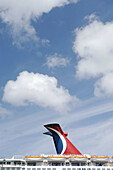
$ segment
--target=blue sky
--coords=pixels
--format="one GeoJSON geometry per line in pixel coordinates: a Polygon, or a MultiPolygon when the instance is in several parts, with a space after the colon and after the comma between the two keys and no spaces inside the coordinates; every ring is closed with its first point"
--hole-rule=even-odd
{"type": "Polygon", "coordinates": [[[72,142],[83,154],[112,155],[113,144],[113,137],[112,133],[113,129],[113,48],[113,4],[112,0],[42,0],[29,0],[26,5],[25,0],[16,1],[14,0],[0,0],[0,130],[0,134],[1,138],[0,143],[0,157],[10,157],[14,155],[24,155],[28,154],[35,155],[39,155],[43,153],[48,154],[56,154],[51,138],[42,134],[45,132],[43,125],[47,123],[58,123],[62,126],[63,130],[69,133],[69,138],[72,142]]]}

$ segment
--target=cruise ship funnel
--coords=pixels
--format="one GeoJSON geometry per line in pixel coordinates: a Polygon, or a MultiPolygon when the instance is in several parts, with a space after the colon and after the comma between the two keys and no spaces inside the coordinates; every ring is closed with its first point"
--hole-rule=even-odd
{"type": "Polygon", "coordinates": [[[56,123],[52,124],[48,124],[43,126],[49,130],[49,131],[43,134],[49,135],[53,137],[53,139],[57,153],[58,154],[65,155],[63,154],[68,155],[72,154],[77,155],[82,155],[80,151],[73,145],[67,137],[68,134],[66,133],[64,133],[59,124],[56,123]]]}

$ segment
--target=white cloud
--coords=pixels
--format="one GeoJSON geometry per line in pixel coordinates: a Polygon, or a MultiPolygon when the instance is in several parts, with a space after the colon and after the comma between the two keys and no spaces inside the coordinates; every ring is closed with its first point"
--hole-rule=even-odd
{"type": "Polygon", "coordinates": [[[61,66],[66,67],[67,65],[68,63],[69,65],[69,59],[68,58],[64,58],[60,55],[56,53],[52,55],[47,58],[47,60],[46,64],[49,68],[60,67],[61,66]]]}
{"type": "Polygon", "coordinates": [[[43,46],[49,46],[50,45],[50,41],[47,39],[42,39],[42,41],[41,41],[43,46]]]}
{"type": "MultiPolygon", "coordinates": [[[[68,4],[71,3],[71,0],[27,0],[27,3],[26,0],[21,0],[17,1],[13,0],[0,0],[0,16],[3,22],[6,23],[11,26],[12,30],[12,35],[14,39],[14,43],[18,44],[20,41],[21,43],[32,39],[38,41],[38,38],[36,34],[36,30],[35,29],[31,23],[31,20],[35,21],[37,19],[44,13],[46,13],[50,12],[53,8],[58,7],[60,7],[68,4]]],[[[74,1],[77,2],[77,1],[78,0],[74,1]]]]}
{"type": "Polygon", "coordinates": [[[95,83],[95,91],[94,92],[95,96],[101,97],[107,95],[105,96],[109,96],[113,95],[113,73],[108,73],[101,78],[95,83]]]}
{"type": "Polygon", "coordinates": [[[113,70],[113,45],[112,47],[113,41],[113,31],[112,33],[113,27],[113,22],[110,22],[105,24],[99,21],[96,21],[96,20],[84,27],[79,29],[76,29],[76,40],[75,40],[73,48],[74,50],[79,56],[81,60],[78,62],[77,69],[77,76],[80,78],[85,78],[96,77],[100,75],[101,74],[105,74],[105,73],[113,70]]]}
{"type": "Polygon", "coordinates": [[[99,19],[94,13],[92,14],[87,16],[86,15],[84,19],[88,20],[89,23],[95,21],[93,20],[98,20],[99,19]]]}
{"type": "MultiPolygon", "coordinates": [[[[113,30],[113,22],[110,22],[104,23],[100,21],[95,19],[95,20],[91,22],[91,19],[89,24],[81,28],[75,29],[76,37],[73,47],[74,52],[78,54],[78,56],[80,59],[76,67],[76,76],[81,79],[95,78],[101,77],[99,76],[103,77],[102,80],[100,80],[99,80],[98,84],[100,84],[100,81],[101,81],[101,84],[100,89],[102,86],[103,80],[103,79],[106,80],[106,78],[104,78],[104,74],[105,75],[113,72],[113,30]]],[[[111,85],[110,81],[109,81],[107,86],[101,90],[108,91],[109,89],[107,88],[113,88],[111,85]]],[[[104,92],[104,94],[107,94],[107,92],[104,92]]],[[[97,87],[97,83],[96,86],[94,87],[97,87]]],[[[111,80],[112,82],[113,80],[113,79],[111,80]]]]}
{"type": "Polygon", "coordinates": [[[44,107],[49,107],[61,112],[62,111],[63,111],[67,112],[69,109],[69,104],[70,104],[77,101],[77,98],[70,95],[68,91],[69,90],[64,89],[64,87],[60,86],[59,88],[58,85],[56,78],[41,74],[37,73],[30,73],[26,71],[19,73],[19,75],[16,81],[11,81],[13,80],[8,81],[4,89],[3,101],[5,101],[17,106],[21,106],[28,105],[29,103],[44,107]]]}

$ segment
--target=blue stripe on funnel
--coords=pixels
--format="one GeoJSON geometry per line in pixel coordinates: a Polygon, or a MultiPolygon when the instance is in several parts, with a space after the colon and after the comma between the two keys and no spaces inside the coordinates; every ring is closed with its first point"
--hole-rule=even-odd
{"type": "Polygon", "coordinates": [[[63,143],[60,137],[57,133],[52,130],[50,130],[52,134],[55,144],[58,155],[59,153],[60,155],[63,149],[63,143]]]}

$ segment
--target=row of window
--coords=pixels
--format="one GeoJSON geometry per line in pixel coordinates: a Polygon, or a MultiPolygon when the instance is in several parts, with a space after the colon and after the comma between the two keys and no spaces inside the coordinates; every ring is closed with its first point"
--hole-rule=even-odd
{"type": "MultiPolygon", "coordinates": [[[[113,170],[113,168],[62,168],[62,170],[113,170]]],[[[57,168],[27,168],[27,170],[57,170],[57,168]]]]}
{"type": "MultiPolygon", "coordinates": [[[[103,168],[62,168],[62,170],[113,170],[113,168],[105,168],[101,167],[103,168]]],[[[27,168],[27,170],[57,170],[57,168],[27,168]]],[[[0,167],[1,170],[25,170],[25,168],[18,168],[20,167],[17,168],[13,168],[15,167],[10,168],[6,167],[8,168],[0,167]]]]}
{"type": "Polygon", "coordinates": [[[9,165],[13,164],[16,165],[25,165],[25,163],[23,162],[0,162],[0,165],[4,165],[2,164],[9,165]]]}
{"type": "MultiPolygon", "coordinates": [[[[13,168],[6,167],[8,168],[0,167],[1,170],[25,170],[25,168],[17,168],[11,167],[13,168]]],[[[36,170],[36,169],[35,168],[35,170],[36,170]]]]}

